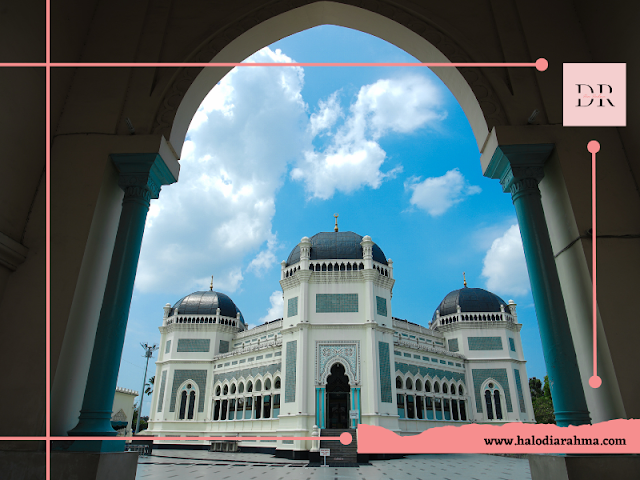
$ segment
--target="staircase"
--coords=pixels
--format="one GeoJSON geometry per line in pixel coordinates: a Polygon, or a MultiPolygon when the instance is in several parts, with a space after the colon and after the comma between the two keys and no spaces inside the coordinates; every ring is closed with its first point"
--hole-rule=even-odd
{"type": "MultiPolygon", "coordinates": [[[[357,466],[357,436],[356,429],[322,429],[320,439],[320,448],[330,448],[330,455],[327,459],[327,465],[336,466],[357,466]],[[322,440],[322,437],[338,437],[345,432],[352,434],[352,442],[348,445],[344,445],[338,440],[322,440]]],[[[324,463],[324,459],[321,457],[321,463],[324,463]]]]}

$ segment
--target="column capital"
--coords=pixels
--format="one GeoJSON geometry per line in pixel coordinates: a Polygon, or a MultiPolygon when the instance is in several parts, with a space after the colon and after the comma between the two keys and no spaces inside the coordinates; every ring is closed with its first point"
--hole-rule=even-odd
{"type": "Polygon", "coordinates": [[[535,187],[544,176],[544,165],[555,147],[555,144],[518,144],[514,145],[499,145],[495,150],[484,175],[489,178],[500,180],[504,192],[515,193],[529,187],[535,187]]]}
{"type": "Polygon", "coordinates": [[[115,165],[119,173],[118,185],[124,190],[127,195],[142,196],[148,200],[150,198],[155,199],[159,198],[159,193],[162,186],[171,184],[176,182],[177,178],[158,153],[135,153],[133,154],[111,154],[110,157],[115,165]]]}

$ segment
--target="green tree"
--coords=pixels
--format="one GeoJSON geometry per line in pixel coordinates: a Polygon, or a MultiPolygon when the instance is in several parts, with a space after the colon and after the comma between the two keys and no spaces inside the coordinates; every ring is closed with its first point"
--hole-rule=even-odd
{"type": "Polygon", "coordinates": [[[152,376],[148,381],[145,386],[146,386],[145,392],[147,395],[151,395],[153,392],[154,386],[155,376],[152,376]]]}
{"type": "Polygon", "coordinates": [[[554,424],[556,423],[548,376],[545,376],[544,381],[544,386],[540,388],[541,381],[534,377],[530,379],[529,383],[530,387],[535,418],[537,423],[546,424],[554,424]]]}
{"type": "MultiPolygon", "coordinates": [[[[134,403],[134,411],[133,415],[131,428],[134,430],[136,426],[137,422],[137,418],[139,413],[139,408],[137,403],[138,402],[134,403]]],[[[141,417],[140,422],[140,426],[139,431],[142,431],[148,428],[148,423],[145,417],[141,417]]]]}

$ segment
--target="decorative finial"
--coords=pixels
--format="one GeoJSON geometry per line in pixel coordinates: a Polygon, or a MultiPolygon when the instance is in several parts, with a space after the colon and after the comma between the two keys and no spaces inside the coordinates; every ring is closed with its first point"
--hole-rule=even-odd
{"type": "Polygon", "coordinates": [[[465,272],[463,272],[464,287],[466,288],[467,286],[466,278],[465,276],[465,272]]]}
{"type": "Polygon", "coordinates": [[[211,277],[210,291],[214,290],[213,289],[213,274],[211,277]]]}
{"type": "Polygon", "coordinates": [[[336,232],[340,231],[338,229],[338,220],[337,220],[339,215],[338,214],[334,214],[335,220],[335,224],[334,231],[336,232]]]}

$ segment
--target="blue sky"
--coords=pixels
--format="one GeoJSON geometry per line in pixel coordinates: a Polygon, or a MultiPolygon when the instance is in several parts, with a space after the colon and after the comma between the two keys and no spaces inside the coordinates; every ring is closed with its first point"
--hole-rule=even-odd
{"type": "MultiPolygon", "coordinates": [[[[145,233],[117,386],[140,390],[145,365],[140,342],[159,343],[163,306],[198,290],[207,290],[213,274],[214,289],[230,295],[252,327],[282,316],[280,263],[303,237],[333,229],[333,214],[338,212],[340,229],[370,236],[394,262],[393,316],[426,326],[445,294],[462,287],[463,270],[470,287],[482,287],[517,303],[528,376],[545,377],[545,368],[518,228],[510,195],[502,193],[499,182],[482,177],[478,149],[466,117],[452,94],[428,68],[359,67],[355,68],[246,67],[233,69],[209,94],[194,117],[182,155],[180,182],[163,188],[159,200],[153,200],[145,233]]],[[[375,37],[341,27],[320,26],[286,38],[252,55],[250,62],[415,62],[413,56],[375,37]]],[[[146,397],[143,414],[148,414],[151,397],[146,397]]],[[[155,375],[155,363],[150,363],[148,377],[155,375]]]]}

